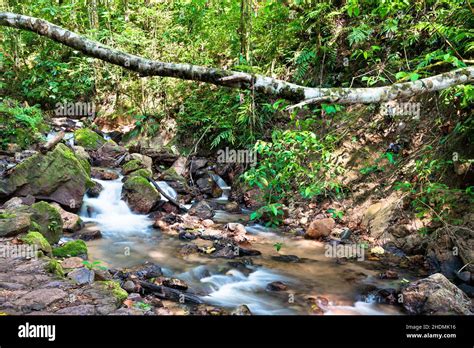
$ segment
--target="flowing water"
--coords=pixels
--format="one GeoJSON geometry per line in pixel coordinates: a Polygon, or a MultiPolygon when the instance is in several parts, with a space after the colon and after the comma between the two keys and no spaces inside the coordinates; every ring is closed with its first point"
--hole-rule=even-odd
{"type": "MultiPolygon", "coordinates": [[[[192,290],[202,297],[205,302],[231,309],[243,304],[247,305],[254,314],[309,314],[311,306],[307,297],[322,297],[328,299],[321,306],[326,310],[326,314],[398,314],[396,307],[379,304],[373,297],[361,301],[361,295],[369,286],[384,287],[397,285],[380,281],[377,276],[377,270],[370,269],[365,262],[336,263],[336,259],[324,257],[324,244],[290,236],[284,236],[281,232],[258,225],[247,225],[247,231],[255,239],[251,247],[262,252],[261,256],[253,257],[251,261],[246,263],[238,259],[231,260],[210,258],[201,254],[193,254],[182,257],[178,251],[186,243],[173,236],[166,235],[151,227],[153,221],[145,215],[134,214],[121,198],[122,183],[120,179],[109,181],[97,180],[105,187],[97,198],[85,197],[80,215],[86,223],[97,225],[102,232],[104,238],[88,242],[90,258],[94,260],[100,260],[110,267],[127,267],[148,261],[155,262],[163,268],[165,275],[172,276],[186,281],[192,290]],[[281,281],[288,285],[288,291],[278,292],[266,290],[267,284],[276,281],[281,281]],[[274,259],[282,254],[298,256],[302,262],[294,263],[283,262],[274,259]],[[284,244],[279,253],[273,246],[276,242],[284,244]]],[[[230,214],[219,210],[213,220],[217,223],[249,220],[245,214],[230,214]]],[[[159,186],[173,197],[177,196],[173,189],[163,181],[159,186]]],[[[207,242],[197,239],[196,243],[207,242]]]]}

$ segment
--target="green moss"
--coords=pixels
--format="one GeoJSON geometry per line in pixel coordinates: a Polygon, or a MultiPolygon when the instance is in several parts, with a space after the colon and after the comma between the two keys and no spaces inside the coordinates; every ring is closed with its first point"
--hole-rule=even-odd
{"type": "Polygon", "coordinates": [[[96,150],[106,142],[102,137],[93,131],[87,128],[83,128],[75,131],[74,134],[76,144],[83,147],[88,150],[96,150]]]}
{"type": "Polygon", "coordinates": [[[64,270],[59,261],[55,259],[51,259],[47,264],[45,268],[47,272],[52,273],[59,277],[64,277],[65,273],[64,274],[64,270]]]}
{"type": "Polygon", "coordinates": [[[6,213],[1,213],[0,215],[0,219],[8,219],[15,218],[16,216],[16,214],[10,213],[4,212],[6,213]]]}
{"type": "Polygon", "coordinates": [[[145,178],[150,178],[152,175],[152,173],[147,169],[142,168],[132,172],[129,177],[138,176],[145,178]]]}
{"type": "Polygon", "coordinates": [[[53,249],[53,256],[65,258],[66,257],[72,257],[87,254],[87,248],[86,243],[82,240],[76,240],[74,241],[66,242],[63,246],[59,247],[53,249]]]}
{"type": "Polygon", "coordinates": [[[33,231],[29,231],[28,234],[20,238],[20,240],[27,244],[31,245],[35,245],[38,249],[42,250],[47,253],[51,253],[52,249],[49,243],[45,238],[40,232],[33,231]]]}
{"type": "Polygon", "coordinates": [[[41,230],[41,226],[37,223],[38,222],[32,221],[30,226],[30,230],[35,231],[39,231],[41,230]]]}
{"type": "Polygon", "coordinates": [[[186,179],[182,176],[178,174],[174,168],[170,168],[162,172],[161,176],[162,180],[167,181],[176,181],[180,182],[185,185],[187,184],[186,179]]]}
{"type": "MultiPolygon", "coordinates": [[[[60,182],[62,188],[66,191],[82,191],[84,194],[88,185],[92,185],[89,174],[83,164],[66,145],[60,143],[51,151],[44,155],[38,153],[26,159],[15,167],[14,174],[0,179],[0,196],[10,196],[20,189],[25,190],[30,194],[34,196],[46,196],[56,192],[60,182]]],[[[66,205],[70,203],[67,200],[59,203],[66,205]]]]}
{"type": "Polygon", "coordinates": [[[121,303],[128,297],[128,293],[123,289],[121,287],[119,283],[115,281],[99,281],[97,282],[96,282],[100,287],[106,290],[111,292],[111,293],[117,300],[117,302],[121,303]]]}
{"type": "Polygon", "coordinates": [[[63,232],[63,221],[60,214],[57,209],[53,206],[44,201],[40,201],[32,205],[27,210],[32,213],[31,219],[35,224],[31,226],[31,229],[39,231],[47,240],[50,243],[57,243],[59,240],[63,232]]]}
{"type": "Polygon", "coordinates": [[[123,169],[124,174],[128,174],[132,172],[145,167],[143,163],[139,160],[136,159],[134,160],[129,161],[122,166],[122,171],[123,169]]]}

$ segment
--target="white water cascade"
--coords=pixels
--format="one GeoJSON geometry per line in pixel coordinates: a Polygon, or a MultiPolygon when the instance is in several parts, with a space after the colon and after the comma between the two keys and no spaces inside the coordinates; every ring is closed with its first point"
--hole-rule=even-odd
{"type": "Polygon", "coordinates": [[[103,186],[103,190],[97,198],[91,198],[86,195],[80,213],[81,218],[86,222],[95,222],[104,236],[115,234],[135,234],[146,233],[152,222],[146,215],[141,215],[133,213],[127,205],[121,198],[122,182],[122,175],[117,180],[95,180],[103,186]]]}
{"type": "Polygon", "coordinates": [[[219,175],[212,173],[210,173],[210,175],[215,182],[222,190],[222,194],[220,198],[217,199],[221,200],[228,200],[228,198],[231,188],[219,175]]]}

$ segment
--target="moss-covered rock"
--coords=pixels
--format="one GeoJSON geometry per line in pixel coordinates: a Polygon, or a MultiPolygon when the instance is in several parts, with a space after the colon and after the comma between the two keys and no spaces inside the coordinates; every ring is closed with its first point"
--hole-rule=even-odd
{"type": "Polygon", "coordinates": [[[36,231],[29,231],[28,234],[20,238],[20,240],[27,244],[35,246],[40,250],[41,250],[47,253],[51,253],[52,251],[51,245],[41,233],[36,231]]]}
{"type": "Polygon", "coordinates": [[[53,249],[53,256],[58,257],[63,257],[61,258],[83,255],[87,255],[87,248],[86,243],[82,240],[76,240],[74,241],[66,242],[63,246],[59,247],[53,249]]]}
{"type": "Polygon", "coordinates": [[[13,236],[17,235],[21,233],[25,233],[30,229],[31,221],[30,214],[26,213],[14,212],[4,211],[0,213],[0,237],[6,237],[13,236]]]}
{"type": "Polygon", "coordinates": [[[116,299],[118,305],[122,303],[128,297],[128,293],[123,289],[121,287],[119,283],[115,281],[110,280],[108,281],[99,281],[95,283],[101,288],[105,290],[110,292],[112,296],[116,299]]]}
{"type": "Polygon", "coordinates": [[[65,273],[64,274],[64,270],[59,261],[55,259],[50,259],[50,261],[46,264],[45,269],[47,272],[52,273],[59,277],[64,277],[65,273]]]}
{"type": "Polygon", "coordinates": [[[139,169],[145,168],[145,165],[140,160],[136,159],[126,162],[122,167],[122,172],[126,175],[131,173],[139,169]]]}
{"type": "Polygon", "coordinates": [[[48,203],[43,201],[41,201],[34,204],[27,208],[23,208],[27,211],[31,213],[31,219],[35,224],[30,227],[30,229],[35,229],[43,235],[49,243],[57,243],[61,237],[63,233],[63,221],[59,212],[55,207],[48,203]]]}
{"type": "Polygon", "coordinates": [[[104,139],[98,134],[91,130],[87,128],[83,128],[75,131],[74,134],[76,144],[88,150],[97,150],[101,146],[106,143],[106,140],[104,139]]]}
{"type": "Polygon", "coordinates": [[[81,162],[69,148],[65,145],[60,143],[54,149],[45,154],[38,153],[26,159],[15,167],[12,171],[10,175],[0,178],[0,200],[5,199],[11,196],[24,196],[31,195],[37,198],[50,200],[73,209],[77,209],[81,206],[84,194],[88,188],[93,185],[87,170],[81,162]]]}
{"type": "Polygon", "coordinates": [[[74,146],[73,148],[76,156],[83,166],[86,171],[90,176],[91,170],[91,163],[92,161],[90,156],[84,147],[78,146],[74,146]]]}
{"type": "Polygon", "coordinates": [[[160,201],[161,197],[160,193],[151,185],[147,179],[141,176],[137,175],[128,178],[125,182],[122,189],[122,197],[127,203],[134,212],[141,213],[149,213],[157,204],[160,201]]]}
{"type": "Polygon", "coordinates": [[[139,176],[145,178],[149,178],[153,175],[152,174],[148,169],[143,169],[143,168],[135,171],[130,174],[130,177],[135,176],[139,176]]]}

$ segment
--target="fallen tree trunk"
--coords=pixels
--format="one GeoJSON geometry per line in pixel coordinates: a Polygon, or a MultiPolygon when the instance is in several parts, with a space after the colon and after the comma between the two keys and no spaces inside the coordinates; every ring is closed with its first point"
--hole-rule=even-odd
{"type": "Polygon", "coordinates": [[[156,181],[155,182],[152,178],[148,178],[148,181],[156,188],[159,193],[167,199],[168,199],[168,201],[178,207],[181,211],[185,212],[189,211],[188,210],[185,206],[181,204],[176,200],[169,195],[163,190],[161,188],[156,181]]]}
{"type": "Polygon", "coordinates": [[[191,293],[187,293],[176,289],[160,285],[158,285],[148,282],[144,281],[140,281],[139,283],[141,287],[145,290],[145,292],[151,293],[161,299],[167,300],[171,300],[179,302],[200,304],[204,302],[197,296],[191,293]]]}
{"type": "Polygon", "coordinates": [[[44,154],[50,150],[64,138],[65,134],[65,132],[64,131],[60,131],[59,133],[47,142],[40,146],[40,152],[44,154]]]}
{"type": "Polygon", "coordinates": [[[31,31],[77,50],[88,56],[108,62],[136,72],[143,76],[156,76],[171,77],[210,83],[217,85],[235,88],[248,89],[271,96],[301,102],[298,106],[302,106],[310,103],[321,102],[354,103],[377,103],[397,99],[401,99],[429,92],[439,91],[449,87],[474,81],[474,67],[470,66],[419,80],[410,82],[398,83],[389,86],[368,88],[312,88],[302,86],[265,76],[181,63],[169,63],[151,60],[110,48],[44,20],[28,16],[6,12],[0,12],[0,25],[31,31]]]}

